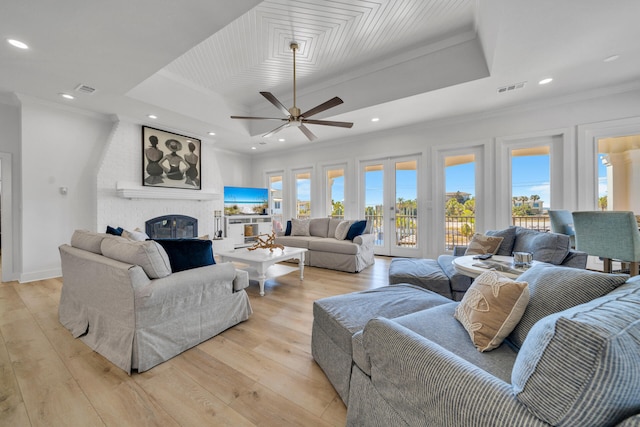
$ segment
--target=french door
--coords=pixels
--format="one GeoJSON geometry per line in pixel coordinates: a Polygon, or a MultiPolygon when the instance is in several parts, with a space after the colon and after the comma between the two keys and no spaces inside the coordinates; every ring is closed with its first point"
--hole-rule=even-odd
{"type": "Polygon", "coordinates": [[[420,228],[418,194],[418,175],[420,160],[419,156],[407,156],[391,158],[362,161],[360,168],[361,190],[361,203],[365,218],[370,221],[375,238],[374,252],[379,255],[416,257],[420,256],[420,233],[424,227],[420,228]]]}

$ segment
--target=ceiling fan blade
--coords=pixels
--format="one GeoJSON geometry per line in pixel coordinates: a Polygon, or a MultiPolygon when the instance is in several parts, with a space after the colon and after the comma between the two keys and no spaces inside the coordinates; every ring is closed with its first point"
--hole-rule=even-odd
{"type": "Polygon", "coordinates": [[[305,112],[301,116],[306,118],[314,115],[321,112],[334,107],[343,103],[343,101],[339,97],[335,97],[305,112]]]}
{"type": "Polygon", "coordinates": [[[309,141],[313,141],[318,138],[305,126],[305,125],[301,123],[299,127],[299,128],[305,135],[309,140],[309,141]]]}
{"type": "Polygon", "coordinates": [[[280,126],[263,135],[264,138],[269,137],[280,131],[286,127],[290,126],[288,120],[287,122],[280,126]]]}
{"type": "Polygon", "coordinates": [[[260,92],[260,94],[264,97],[287,116],[290,114],[288,110],[274,95],[269,92],[260,92]]]}
{"type": "Polygon", "coordinates": [[[229,116],[233,119],[242,119],[261,120],[271,120],[284,121],[288,121],[288,118],[278,118],[262,117],[242,116],[229,116]]]}
{"type": "Polygon", "coordinates": [[[334,121],[320,120],[310,120],[305,118],[301,120],[305,123],[320,125],[333,126],[347,128],[351,128],[353,125],[353,123],[349,122],[334,121]]]}

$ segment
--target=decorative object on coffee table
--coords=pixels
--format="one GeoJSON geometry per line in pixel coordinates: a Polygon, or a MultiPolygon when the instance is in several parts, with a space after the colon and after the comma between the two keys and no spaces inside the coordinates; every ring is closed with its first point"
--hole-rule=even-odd
{"type": "Polygon", "coordinates": [[[262,234],[257,236],[255,242],[253,246],[248,248],[250,251],[258,249],[269,249],[270,252],[273,252],[274,249],[279,249],[284,250],[284,245],[274,243],[276,236],[274,231],[270,234],[262,234]]]}

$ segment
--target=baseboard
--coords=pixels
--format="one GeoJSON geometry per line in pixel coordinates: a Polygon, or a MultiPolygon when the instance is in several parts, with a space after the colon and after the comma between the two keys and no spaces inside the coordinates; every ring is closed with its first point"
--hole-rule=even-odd
{"type": "Polygon", "coordinates": [[[60,277],[62,276],[61,268],[57,268],[55,269],[37,272],[26,273],[22,273],[18,279],[19,283],[26,283],[35,281],[48,279],[60,277]]]}

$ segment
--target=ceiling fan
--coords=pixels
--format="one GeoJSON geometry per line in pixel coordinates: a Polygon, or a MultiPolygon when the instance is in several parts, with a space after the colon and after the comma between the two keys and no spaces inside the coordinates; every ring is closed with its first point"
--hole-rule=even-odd
{"type": "Polygon", "coordinates": [[[336,106],[344,103],[339,97],[335,97],[303,113],[296,105],[296,64],[295,60],[296,51],[299,47],[296,42],[290,42],[290,48],[293,52],[293,106],[288,109],[270,92],[261,92],[259,93],[288,117],[284,118],[257,117],[243,116],[231,116],[232,119],[271,120],[283,121],[286,122],[267,133],[262,137],[270,137],[284,128],[293,126],[298,127],[307,138],[311,141],[318,139],[304,124],[311,124],[351,128],[354,124],[350,122],[319,120],[309,119],[309,117],[336,106]]]}

